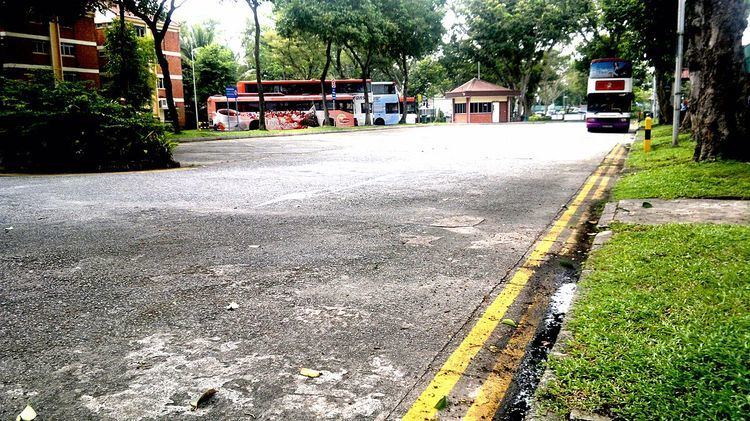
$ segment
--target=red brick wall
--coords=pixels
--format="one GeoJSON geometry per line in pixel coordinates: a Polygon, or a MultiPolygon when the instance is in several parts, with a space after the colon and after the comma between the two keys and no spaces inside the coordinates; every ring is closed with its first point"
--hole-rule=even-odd
{"type": "Polygon", "coordinates": [[[470,122],[473,123],[492,123],[492,113],[471,113],[470,118],[470,122]]]}

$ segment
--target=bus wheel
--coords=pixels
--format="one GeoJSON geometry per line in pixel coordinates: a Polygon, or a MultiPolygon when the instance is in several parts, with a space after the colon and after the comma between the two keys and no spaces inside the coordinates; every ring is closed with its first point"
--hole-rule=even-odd
{"type": "Polygon", "coordinates": [[[248,126],[248,130],[258,130],[259,128],[259,120],[253,120],[255,121],[251,121],[248,126]]]}
{"type": "Polygon", "coordinates": [[[377,118],[374,123],[376,125],[385,125],[384,119],[380,118],[377,118]]]}

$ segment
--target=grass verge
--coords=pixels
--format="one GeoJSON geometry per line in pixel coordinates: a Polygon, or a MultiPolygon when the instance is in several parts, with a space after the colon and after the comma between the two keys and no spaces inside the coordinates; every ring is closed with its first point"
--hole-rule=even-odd
{"type": "Polygon", "coordinates": [[[445,123],[428,123],[430,124],[386,126],[366,126],[344,127],[326,126],[316,127],[294,130],[273,130],[261,131],[257,130],[247,131],[229,131],[199,130],[195,129],[191,130],[184,130],[178,134],[170,133],[169,135],[171,140],[178,141],[190,139],[204,139],[208,140],[220,138],[222,139],[268,137],[279,136],[289,136],[301,134],[309,134],[326,133],[346,131],[356,131],[379,130],[409,127],[436,125],[445,123]]]}
{"type": "Polygon", "coordinates": [[[743,419],[750,411],[750,227],[715,225],[671,225],[649,226],[616,225],[614,238],[601,249],[593,253],[587,264],[593,273],[580,282],[580,295],[568,326],[574,338],[566,348],[565,358],[551,358],[549,364],[556,377],[538,395],[542,406],[563,413],[575,408],[605,414],[620,419],[743,419]]]}
{"type": "Polygon", "coordinates": [[[750,163],[727,161],[696,163],[692,161],[695,144],[686,133],[680,136],[680,143],[678,147],[671,147],[671,126],[657,126],[652,133],[652,150],[649,154],[643,153],[643,131],[639,135],[639,140],[634,143],[626,164],[627,174],[622,177],[612,191],[615,200],[633,198],[661,198],[665,199],[684,198],[750,198],[750,163]]]}

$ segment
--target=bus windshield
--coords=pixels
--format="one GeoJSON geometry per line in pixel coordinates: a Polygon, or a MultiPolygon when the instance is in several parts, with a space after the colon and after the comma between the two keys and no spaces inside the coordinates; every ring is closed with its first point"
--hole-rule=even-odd
{"type": "Polygon", "coordinates": [[[593,79],[612,78],[632,78],[632,65],[629,61],[621,60],[610,60],[608,61],[596,61],[591,63],[589,77],[593,79]]]}
{"type": "Polygon", "coordinates": [[[597,113],[615,112],[616,113],[630,113],[632,97],[630,93],[622,93],[620,94],[591,94],[587,96],[588,102],[588,112],[597,113]]]}

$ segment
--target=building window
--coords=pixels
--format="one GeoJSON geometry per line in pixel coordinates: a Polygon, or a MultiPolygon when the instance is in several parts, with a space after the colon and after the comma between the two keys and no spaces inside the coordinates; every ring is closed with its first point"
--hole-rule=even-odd
{"type": "Polygon", "coordinates": [[[67,43],[62,43],[60,44],[61,54],[63,56],[74,56],[75,54],[75,45],[67,43]]]}
{"type": "Polygon", "coordinates": [[[141,37],[145,37],[146,33],[146,29],[144,26],[136,25],[135,26],[135,31],[137,36],[141,37]]]}
{"type": "Polygon", "coordinates": [[[464,103],[454,103],[454,114],[461,114],[466,113],[466,104],[464,103]]]}
{"type": "Polygon", "coordinates": [[[33,41],[33,53],[36,54],[49,54],[50,50],[50,47],[48,42],[44,41],[33,41]]]}
{"type": "Polygon", "coordinates": [[[79,81],[80,79],[79,75],[77,73],[71,72],[64,72],[63,75],[63,79],[66,81],[72,82],[75,81],[79,81]]]}
{"type": "Polygon", "coordinates": [[[164,79],[162,77],[158,77],[157,80],[157,85],[159,89],[164,89],[164,79]]]}
{"type": "Polygon", "coordinates": [[[470,112],[473,113],[491,113],[492,111],[492,103],[471,103],[470,106],[470,112]]]}

